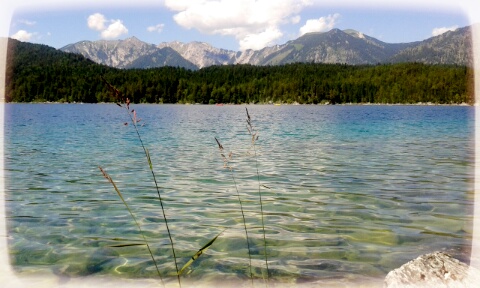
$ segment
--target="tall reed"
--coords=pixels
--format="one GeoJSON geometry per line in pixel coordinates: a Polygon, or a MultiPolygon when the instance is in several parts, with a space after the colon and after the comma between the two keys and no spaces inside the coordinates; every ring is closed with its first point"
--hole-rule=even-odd
{"type": "Polygon", "coordinates": [[[165,286],[163,279],[160,272],[156,261],[154,257],[149,244],[148,243],[141,227],[129,206],[125,200],[122,194],[118,188],[113,180],[101,166],[97,167],[99,168],[105,178],[111,183],[118,195],[121,200],[126,207],[129,213],[133,219],[140,233],[152,259],[154,263],[157,272],[161,280],[163,286],[165,286]]]}
{"type": "Polygon", "coordinates": [[[251,137],[251,144],[253,148],[254,152],[256,170],[258,186],[258,190],[259,200],[261,215],[261,221],[263,233],[264,251],[265,262],[267,273],[267,281],[268,283],[270,273],[269,270],[268,263],[267,248],[265,228],[264,221],[264,214],[262,196],[261,190],[261,186],[258,165],[258,159],[256,151],[256,142],[259,138],[258,133],[254,127],[249,113],[247,107],[245,107],[246,111],[247,119],[246,118],[247,125],[247,129],[251,137]]]}
{"type": "Polygon", "coordinates": [[[143,149],[155,186],[160,204],[164,221],[170,242],[170,244],[174,260],[177,278],[179,286],[181,287],[181,282],[180,277],[174,245],[174,244],[168,223],[160,190],[153,167],[149,152],[144,144],[138,129],[137,123],[141,120],[137,118],[136,110],[132,109],[130,111],[130,103],[129,99],[123,96],[121,92],[102,77],[101,78],[103,81],[114,95],[114,96],[117,101],[116,103],[119,107],[124,108],[130,119],[133,125],[137,135],[137,137],[143,149]]]}
{"type": "Polygon", "coordinates": [[[247,226],[242,202],[236,181],[234,174],[234,172],[233,167],[229,164],[232,159],[232,152],[229,153],[228,156],[229,157],[225,156],[223,147],[217,138],[215,136],[215,139],[218,145],[218,147],[224,163],[224,168],[227,168],[231,173],[232,178],[236,191],[237,196],[243,221],[246,239],[249,259],[250,278],[253,286],[253,281],[252,262],[250,244],[247,226]]]}

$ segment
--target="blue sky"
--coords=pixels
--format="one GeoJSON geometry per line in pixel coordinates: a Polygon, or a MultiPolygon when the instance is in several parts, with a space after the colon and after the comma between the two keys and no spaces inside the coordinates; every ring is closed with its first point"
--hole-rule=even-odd
{"type": "Polygon", "coordinates": [[[147,0],[127,1],[95,0],[72,1],[48,0],[18,0],[8,6],[6,13],[10,21],[3,20],[8,27],[0,31],[7,36],[24,41],[44,44],[57,48],[83,40],[122,39],[134,36],[145,42],[156,44],[163,42],[178,41],[184,42],[197,41],[207,42],[215,47],[234,50],[257,49],[283,43],[298,38],[302,33],[327,31],[333,28],[346,29],[353,29],[388,43],[410,42],[423,40],[442,32],[480,22],[474,12],[472,0],[452,0],[395,1],[363,0],[361,7],[353,1],[279,0],[147,0]]]}

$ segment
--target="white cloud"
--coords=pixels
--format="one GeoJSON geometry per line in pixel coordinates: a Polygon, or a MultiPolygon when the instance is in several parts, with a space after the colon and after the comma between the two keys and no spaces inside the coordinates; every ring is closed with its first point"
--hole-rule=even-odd
{"type": "Polygon", "coordinates": [[[340,14],[336,13],[335,14],[326,16],[327,17],[321,17],[317,19],[311,19],[307,20],[305,25],[300,28],[300,35],[303,35],[307,33],[314,32],[325,32],[330,30],[334,28],[335,25],[337,20],[340,16],[340,14]]]}
{"type": "Polygon", "coordinates": [[[267,28],[266,30],[260,33],[254,34],[249,34],[244,37],[239,42],[240,46],[240,50],[246,50],[248,49],[259,50],[263,48],[267,45],[273,44],[273,41],[279,38],[283,35],[281,31],[275,28],[267,28]]]}
{"type": "Polygon", "coordinates": [[[16,39],[20,41],[25,41],[23,42],[31,41],[29,40],[33,37],[33,33],[30,33],[25,30],[20,30],[11,36],[11,38],[16,39]]]}
{"type": "Polygon", "coordinates": [[[193,5],[200,5],[208,1],[200,0],[165,0],[165,5],[170,9],[176,11],[181,11],[185,10],[193,5]]]}
{"type": "Polygon", "coordinates": [[[248,49],[260,49],[272,43],[284,35],[279,26],[286,24],[293,23],[300,20],[299,14],[303,8],[312,4],[312,0],[278,0],[274,1],[268,0],[197,0],[190,1],[184,0],[165,0],[165,4],[169,9],[179,12],[173,16],[177,24],[187,29],[196,29],[202,33],[209,34],[216,34],[230,36],[234,36],[239,43],[241,50],[248,49]]]}
{"type": "Polygon", "coordinates": [[[113,39],[118,37],[121,35],[126,34],[128,33],[128,29],[124,26],[121,20],[111,20],[111,24],[104,30],[101,33],[101,37],[104,39],[113,39]]]}
{"type": "Polygon", "coordinates": [[[156,25],[147,27],[147,31],[150,32],[158,32],[158,33],[162,32],[165,25],[163,24],[158,24],[156,25]]]}
{"type": "Polygon", "coordinates": [[[293,24],[297,24],[299,23],[301,19],[300,15],[297,15],[291,18],[291,23],[293,24]]]}
{"type": "Polygon", "coordinates": [[[87,24],[89,28],[97,31],[101,31],[105,29],[105,22],[107,21],[104,15],[103,15],[99,13],[95,13],[95,14],[90,15],[87,20],[87,24]]]}
{"type": "Polygon", "coordinates": [[[448,27],[444,27],[434,28],[432,31],[432,36],[437,36],[442,34],[448,31],[454,31],[459,27],[456,25],[454,26],[448,27]]]}
{"type": "Polygon", "coordinates": [[[128,29],[126,28],[121,20],[107,20],[103,14],[96,13],[89,16],[87,20],[87,24],[89,28],[93,30],[100,31],[100,35],[102,39],[113,39],[128,33],[128,29]],[[110,23],[107,27],[106,24],[108,22],[110,23]]]}
{"type": "Polygon", "coordinates": [[[19,25],[20,24],[23,24],[29,26],[33,26],[37,24],[35,23],[37,22],[24,19],[20,19],[22,20],[18,20],[19,25]]]}

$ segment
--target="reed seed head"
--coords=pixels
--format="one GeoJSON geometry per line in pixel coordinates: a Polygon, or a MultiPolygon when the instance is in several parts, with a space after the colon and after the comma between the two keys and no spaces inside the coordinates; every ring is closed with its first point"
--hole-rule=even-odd
{"type": "Polygon", "coordinates": [[[215,136],[216,143],[217,141],[218,146],[221,151],[223,150],[223,146],[222,146],[219,141],[215,136]]]}

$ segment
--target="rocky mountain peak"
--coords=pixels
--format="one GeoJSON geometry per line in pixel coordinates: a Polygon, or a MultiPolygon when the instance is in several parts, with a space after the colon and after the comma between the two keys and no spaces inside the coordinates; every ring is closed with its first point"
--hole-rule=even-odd
{"type": "Polygon", "coordinates": [[[137,37],[133,36],[128,38],[127,38],[124,40],[120,42],[127,43],[137,45],[141,45],[148,44],[138,39],[137,37]]]}
{"type": "Polygon", "coordinates": [[[208,43],[197,41],[186,43],[176,41],[170,42],[164,42],[157,45],[145,43],[133,36],[123,40],[82,41],[64,47],[59,50],[81,54],[98,63],[120,68],[137,67],[135,68],[158,67],[164,65],[184,67],[190,69],[201,68],[214,65],[242,64],[263,65],[278,65],[299,62],[362,64],[393,63],[400,62],[414,62],[445,64],[472,65],[473,59],[471,36],[471,27],[465,27],[422,41],[407,43],[386,43],[352,29],[343,30],[333,29],[327,32],[321,32],[307,33],[296,39],[283,44],[256,50],[234,51],[213,47],[208,43]]]}
{"type": "Polygon", "coordinates": [[[362,39],[365,39],[365,35],[361,32],[351,29],[347,29],[342,31],[354,37],[362,39]]]}

